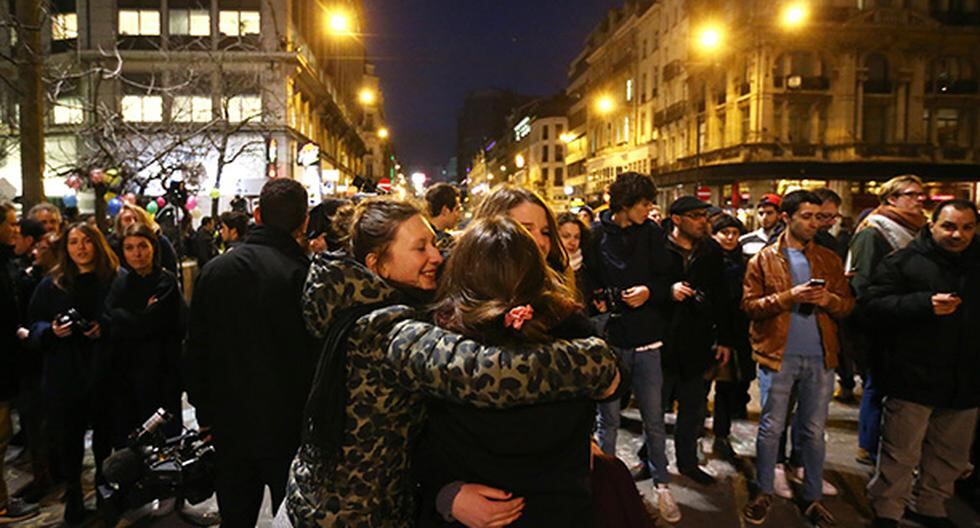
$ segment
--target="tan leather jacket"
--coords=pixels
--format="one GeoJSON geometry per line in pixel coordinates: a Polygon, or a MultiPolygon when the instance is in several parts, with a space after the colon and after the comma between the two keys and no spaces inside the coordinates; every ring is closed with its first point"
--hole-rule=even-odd
{"type": "MultiPolygon", "coordinates": [[[[790,291],[793,286],[787,258],[783,252],[787,234],[783,232],[775,244],[766,247],[749,261],[744,279],[742,307],[750,319],[750,338],[753,349],[753,357],[759,364],[778,371],[781,365],[791,320],[790,314],[794,305],[790,291]]],[[[823,345],[825,368],[836,368],[838,359],[839,343],[837,321],[848,315],[856,303],[845,277],[841,260],[835,253],[810,241],[803,250],[810,264],[812,278],[824,279],[831,296],[830,302],[826,308],[816,307],[818,326],[823,345]]]]}

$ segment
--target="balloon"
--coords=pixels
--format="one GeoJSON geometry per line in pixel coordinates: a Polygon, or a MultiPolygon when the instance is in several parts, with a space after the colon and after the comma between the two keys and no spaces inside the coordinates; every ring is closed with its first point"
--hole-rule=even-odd
{"type": "Polygon", "coordinates": [[[199,218],[203,216],[203,212],[198,209],[193,209],[191,212],[191,216],[194,218],[199,218]]]}
{"type": "Polygon", "coordinates": [[[156,199],[156,203],[159,207],[163,207],[166,203],[166,202],[165,198],[161,197],[159,197],[156,199]]]}
{"type": "Polygon", "coordinates": [[[127,203],[131,204],[132,205],[136,205],[137,201],[137,198],[135,194],[131,192],[127,193],[123,195],[123,200],[127,203]]]}
{"type": "Polygon", "coordinates": [[[149,214],[154,215],[159,209],[159,207],[155,201],[151,201],[146,205],[146,210],[149,214]]]}
{"type": "Polygon", "coordinates": [[[94,169],[90,171],[89,176],[90,179],[93,184],[102,184],[105,180],[105,173],[100,169],[94,169]]]}
{"type": "Polygon", "coordinates": [[[219,189],[215,188],[210,191],[209,195],[211,199],[219,199],[220,197],[220,193],[219,189]]]}
{"type": "Polygon", "coordinates": [[[66,186],[77,191],[81,188],[82,184],[82,179],[77,175],[74,174],[67,177],[66,182],[66,186]]]}
{"type": "Polygon", "coordinates": [[[109,201],[117,196],[114,192],[109,191],[104,194],[103,198],[108,202],[109,201]]]}
{"type": "Polygon", "coordinates": [[[111,176],[115,176],[119,173],[118,169],[112,168],[105,172],[111,176]]]}
{"type": "Polygon", "coordinates": [[[188,197],[185,205],[187,210],[194,210],[197,206],[197,201],[196,197],[192,196],[191,196],[189,197],[188,197]]]}
{"type": "Polygon", "coordinates": [[[78,201],[77,196],[73,194],[67,194],[69,195],[64,195],[62,200],[65,207],[77,207],[78,201]]]}
{"type": "Polygon", "coordinates": [[[108,212],[110,216],[114,216],[118,214],[122,207],[123,203],[118,197],[112,197],[108,202],[108,212]]]}

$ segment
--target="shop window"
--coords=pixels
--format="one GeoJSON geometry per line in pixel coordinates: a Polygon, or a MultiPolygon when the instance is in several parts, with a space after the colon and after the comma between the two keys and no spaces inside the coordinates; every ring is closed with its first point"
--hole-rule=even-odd
{"type": "Polygon", "coordinates": [[[57,41],[76,39],[78,38],[78,21],[76,13],[56,13],[51,16],[52,31],[52,40],[57,41]]]}

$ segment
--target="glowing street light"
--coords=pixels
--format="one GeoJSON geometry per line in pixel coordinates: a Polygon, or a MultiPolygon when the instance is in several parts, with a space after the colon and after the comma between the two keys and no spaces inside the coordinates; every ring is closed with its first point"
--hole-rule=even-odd
{"type": "Polygon", "coordinates": [[[797,2],[788,5],[783,8],[781,19],[782,25],[788,29],[796,29],[804,25],[809,17],[809,10],[807,5],[801,2],[797,2]]]}
{"type": "Polygon", "coordinates": [[[567,144],[573,142],[576,138],[575,134],[574,133],[566,132],[567,133],[562,133],[559,138],[563,143],[567,144]]]}
{"type": "Polygon", "coordinates": [[[615,110],[616,104],[612,97],[607,95],[603,95],[598,98],[596,102],[596,109],[599,113],[604,115],[612,112],[615,110]]]}
{"type": "Polygon", "coordinates": [[[697,35],[697,44],[702,51],[709,52],[716,51],[721,45],[724,39],[723,29],[716,25],[708,25],[703,27],[697,35]]]}
{"type": "Polygon", "coordinates": [[[359,102],[364,105],[374,105],[377,99],[377,95],[373,89],[369,88],[364,88],[359,92],[358,97],[359,102]]]}
{"type": "Polygon", "coordinates": [[[377,132],[378,137],[382,139],[386,139],[389,137],[390,133],[388,129],[386,128],[380,128],[377,132]]]}
{"type": "Polygon", "coordinates": [[[519,169],[523,168],[526,164],[526,160],[524,156],[521,154],[517,154],[515,157],[515,166],[519,169]]]}
{"type": "Polygon", "coordinates": [[[328,16],[328,27],[331,33],[336,34],[348,34],[352,32],[352,20],[350,15],[344,11],[339,10],[331,12],[328,16]]]}

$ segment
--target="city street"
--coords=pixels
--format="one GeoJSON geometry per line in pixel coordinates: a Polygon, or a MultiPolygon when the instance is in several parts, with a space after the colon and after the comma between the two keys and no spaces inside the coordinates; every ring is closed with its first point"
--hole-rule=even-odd
{"type": "MultiPolygon", "coordinates": [[[[739,456],[740,468],[712,458],[708,452],[708,465],[719,477],[719,483],[711,488],[702,487],[677,474],[672,462],[673,492],[683,511],[683,520],[673,526],[699,528],[722,528],[746,526],[738,514],[749,497],[749,476],[755,471],[752,462],[754,457],[758,398],[754,392],[749,421],[738,421],[733,425],[734,447],[739,456]]],[[[840,495],[825,501],[841,528],[867,527],[871,514],[864,489],[872,469],[854,461],[858,409],[856,405],[844,405],[832,402],[827,427],[828,447],[825,477],[840,490],[840,495]]],[[[631,408],[624,411],[624,427],[619,436],[619,455],[629,467],[637,463],[636,452],[643,441],[639,433],[639,412],[631,408]]],[[[766,526],[777,528],[803,528],[808,526],[790,501],[777,499],[766,526]]],[[[119,526],[150,526],[165,528],[190,526],[171,514],[155,518],[142,511],[144,518],[135,521],[136,515],[128,516],[119,526]]],[[[949,505],[951,516],[960,528],[980,527],[980,516],[961,500],[955,498],[949,505]]],[[[39,517],[18,525],[25,528],[59,526],[63,507],[56,500],[44,507],[44,513],[39,517]]],[[[8,467],[7,479],[14,491],[29,479],[24,458],[8,467]]],[[[270,502],[267,493],[259,526],[264,528],[272,525],[270,502]]],[[[638,482],[638,488],[649,503],[653,504],[652,480],[638,482]]],[[[185,409],[185,425],[195,427],[193,408],[185,409]]],[[[204,511],[217,509],[213,498],[193,509],[204,511]]],[[[673,462],[673,439],[668,437],[669,456],[673,462]]],[[[87,460],[87,478],[91,478],[92,466],[90,456],[87,460]]],[[[20,449],[13,449],[7,459],[17,458],[20,449]]],[[[902,528],[913,528],[920,525],[906,522],[902,528]]],[[[668,417],[668,429],[675,418],[671,413],[668,417]]],[[[710,438],[702,443],[710,451],[710,438]]],[[[660,520],[658,527],[671,526],[660,520]]],[[[94,499],[90,496],[89,506],[94,508],[94,499]]],[[[705,424],[710,428],[710,417],[705,424]]]]}

